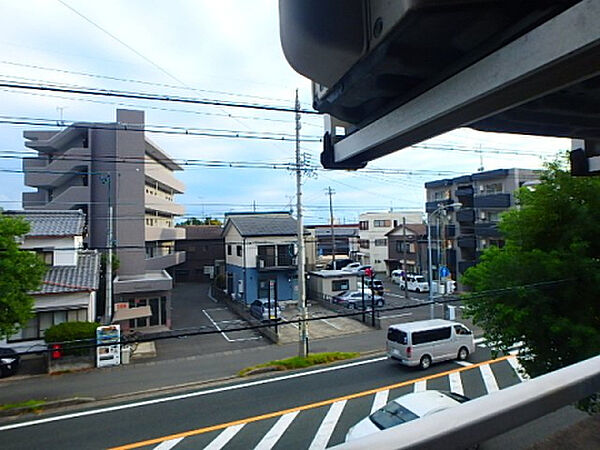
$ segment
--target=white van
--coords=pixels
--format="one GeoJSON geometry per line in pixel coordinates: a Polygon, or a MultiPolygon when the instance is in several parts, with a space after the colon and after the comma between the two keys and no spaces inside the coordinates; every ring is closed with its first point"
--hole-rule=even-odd
{"type": "Polygon", "coordinates": [[[419,366],[423,369],[429,368],[432,363],[452,359],[465,360],[475,349],[473,334],[467,327],[457,322],[438,319],[427,320],[391,325],[388,329],[386,349],[388,357],[399,361],[408,366],[419,366]]]}
{"type": "MultiPolygon", "coordinates": [[[[413,291],[418,293],[423,292],[429,292],[429,284],[423,275],[419,275],[411,274],[407,274],[406,279],[408,286],[408,291],[413,291]]],[[[392,281],[398,284],[401,289],[405,289],[404,277],[401,270],[394,270],[392,273],[392,281]]]]}

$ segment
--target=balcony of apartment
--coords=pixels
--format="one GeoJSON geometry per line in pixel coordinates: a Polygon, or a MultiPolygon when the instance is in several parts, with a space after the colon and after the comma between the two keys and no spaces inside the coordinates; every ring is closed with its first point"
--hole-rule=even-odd
{"type": "Polygon", "coordinates": [[[485,238],[500,238],[501,234],[498,228],[498,222],[481,222],[475,224],[475,233],[478,237],[485,238]]]}
{"type": "Polygon", "coordinates": [[[72,148],[50,160],[43,158],[23,158],[24,182],[28,186],[49,188],[59,186],[68,179],[79,174],[86,175],[89,170],[89,150],[81,148],[72,148]]]}
{"type": "MultiPolygon", "coordinates": [[[[441,206],[448,205],[449,205],[455,202],[453,199],[446,199],[442,200],[436,200],[428,202],[426,202],[426,212],[429,213],[433,212],[441,206]]],[[[453,208],[447,208],[447,211],[452,211],[455,209],[453,208]]]]}
{"type": "Polygon", "coordinates": [[[259,271],[289,270],[297,269],[297,258],[293,256],[285,254],[274,256],[276,255],[257,255],[257,261],[256,266],[259,271]]]}
{"type": "Polygon", "coordinates": [[[145,271],[162,270],[185,262],[186,258],[186,253],[183,251],[174,251],[174,252],[163,255],[145,259],[145,271]]]}
{"type": "Polygon", "coordinates": [[[458,247],[465,248],[475,249],[477,243],[476,239],[474,235],[462,235],[458,237],[458,241],[457,243],[458,247]]]}
{"type": "Polygon", "coordinates": [[[161,227],[145,226],[145,241],[172,241],[185,239],[185,228],[179,228],[161,227]]]}
{"type": "Polygon", "coordinates": [[[474,223],[475,219],[475,213],[473,209],[471,208],[462,208],[457,211],[456,215],[456,219],[458,223],[465,224],[470,224],[474,223]]]}
{"type": "Polygon", "coordinates": [[[145,209],[157,211],[173,215],[183,215],[185,210],[183,206],[172,201],[166,199],[160,196],[147,193],[145,195],[145,209]]]}
{"type": "Polygon", "coordinates": [[[147,183],[153,185],[156,181],[167,189],[175,191],[175,193],[183,193],[185,189],[185,185],[172,174],[172,172],[160,164],[146,161],[144,170],[145,170],[146,179],[147,183]]]}
{"type": "Polygon", "coordinates": [[[474,196],[474,206],[477,208],[507,208],[511,206],[511,194],[507,193],[499,193],[495,194],[474,196]]]}
{"type": "MultiPolygon", "coordinates": [[[[89,203],[90,199],[90,192],[88,186],[72,186],[67,188],[59,194],[54,194],[49,201],[44,201],[43,204],[39,204],[36,206],[42,209],[59,210],[71,209],[74,205],[85,205],[89,203]]],[[[37,193],[31,193],[36,194],[27,198],[28,203],[31,199],[42,198],[37,196],[37,193]]],[[[23,197],[25,203],[25,194],[23,197]]],[[[35,207],[31,205],[31,209],[35,207]]]]}
{"type": "Polygon", "coordinates": [[[43,208],[46,204],[46,195],[44,191],[37,192],[24,192],[22,195],[22,205],[24,209],[30,209],[43,208]]]}
{"type": "Polygon", "coordinates": [[[466,197],[473,196],[474,194],[474,188],[471,186],[461,186],[463,187],[458,187],[455,192],[455,196],[461,201],[460,199],[466,197]]]}

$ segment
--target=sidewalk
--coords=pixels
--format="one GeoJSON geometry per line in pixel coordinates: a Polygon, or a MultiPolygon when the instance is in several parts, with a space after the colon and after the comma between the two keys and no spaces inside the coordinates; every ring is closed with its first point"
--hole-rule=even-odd
{"type": "MultiPolygon", "coordinates": [[[[145,391],[224,379],[235,376],[238,371],[245,367],[276,359],[280,359],[297,355],[298,343],[263,346],[181,358],[140,363],[59,375],[39,375],[27,377],[11,377],[0,380],[0,404],[16,403],[31,400],[55,400],[76,397],[91,397],[98,400],[138,393],[145,391]]],[[[310,352],[339,351],[357,351],[362,353],[384,351],[386,330],[377,330],[355,335],[348,335],[337,338],[310,341],[310,352]]]]}

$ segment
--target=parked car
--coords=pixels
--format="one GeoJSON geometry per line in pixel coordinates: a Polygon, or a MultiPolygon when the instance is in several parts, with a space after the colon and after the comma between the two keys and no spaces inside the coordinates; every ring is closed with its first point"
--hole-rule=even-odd
{"type": "Polygon", "coordinates": [[[408,285],[408,290],[413,291],[418,293],[423,292],[429,292],[429,284],[425,278],[425,277],[421,275],[407,274],[406,277],[406,283],[404,281],[403,277],[400,277],[399,284],[400,288],[404,290],[406,288],[406,284],[408,285]]]}
{"type": "Polygon", "coordinates": [[[367,268],[373,269],[374,268],[370,265],[361,265],[355,270],[361,275],[365,275],[365,272],[367,268]]]}
{"type": "Polygon", "coordinates": [[[263,299],[258,299],[253,302],[250,307],[250,314],[254,317],[262,321],[277,320],[281,320],[281,309],[279,305],[275,306],[275,301],[271,298],[269,307],[269,299],[263,299]]]}
{"type": "Polygon", "coordinates": [[[4,377],[14,375],[18,370],[20,363],[20,357],[14,349],[8,348],[0,348],[0,377],[4,377]]]}
{"type": "MultiPolygon", "coordinates": [[[[382,296],[384,293],[384,286],[382,281],[378,279],[371,280],[370,278],[365,278],[365,289],[373,290],[376,295],[382,296]]],[[[359,280],[357,283],[357,290],[362,291],[362,282],[359,280]]]]}
{"type": "MultiPolygon", "coordinates": [[[[352,309],[362,309],[363,301],[363,295],[361,291],[345,291],[332,298],[332,302],[346,307],[352,309]]],[[[374,294],[373,300],[376,307],[382,307],[386,304],[384,299],[381,295],[374,294]]],[[[371,292],[366,290],[364,292],[365,308],[370,308],[371,304],[371,292]]]]}
{"type": "Polygon", "coordinates": [[[428,390],[419,392],[411,393],[401,396],[387,403],[387,404],[359,422],[348,431],[345,441],[349,442],[395,426],[457,406],[469,400],[467,397],[456,393],[443,391],[428,390]]]}
{"type": "Polygon", "coordinates": [[[329,270],[339,270],[343,269],[348,265],[354,263],[353,259],[345,258],[343,259],[336,259],[334,262],[333,260],[328,263],[327,262],[326,269],[329,270]]]}
{"type": "Polygon", "coordinates": [[[344,267],[342,270],[352,272],[356,271],[358,268],[362,266],[362,264],[358,262],[352,262],[344,267]]]}

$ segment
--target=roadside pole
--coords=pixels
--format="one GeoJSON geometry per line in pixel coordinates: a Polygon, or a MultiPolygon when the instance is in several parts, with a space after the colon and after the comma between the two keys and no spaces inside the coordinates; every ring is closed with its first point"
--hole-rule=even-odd
{"type": "Polygon", "coordinates": [[[366,322],[365,303],[365,292],[364,288],[365,278],[364,273],[365,272],[361,273],[361,278],[362,298],[362,312],[363,310],[362,317],[362,322],[364,323],[366,322]]]}
{"type": "Polygon", "coordinates": [[[427,228],[428,250],[428,258],[429,280],[429,291],[430,313],[430,318],[433,319],[434,317],[433,291],[433,281],[432,258],[431,237],[431,233],[430,214],[427,217],[427,228]]]}
{"type": "Polygon", "coordinates": [[[334,221],[332,201],[332,196],[336,192],[329,187],[328,186],[327,193],[329,195],[330,217],[331,240],[332,250],[332,267],[334,270],[337,269],[336,262],[335,264],[336,258],[336,247],[335,242],[334,225],[334,221]]]}
{"type": "Polygon", "coordinates": [[[303,233],[302,199],[301,182],[301,178],[303,166],[300,155],[300,146],[299,135],[301,126],[300,119],[300,106],[298,94],[298,90],[296,90],[295,105],[296,115],[295,113],[296,127],[296,177],[297,199],[297,246],[298,284],[298,301],[300,306],[301,320],[299,328],[299,357],[306,357],[308,354],[308,347],[307,312],[305,288],[304,244],[303,233]]]}
{"type": "Polygon", "coordinates": [[[407,263],[406,265],[407,252],[406,245],[407,247],[406,232],[406,219],[407,218],[403,217],[403,267],[404,287],[405,287],[404,291],[405,299],[408,300],[407,277],[407,263]]]}

